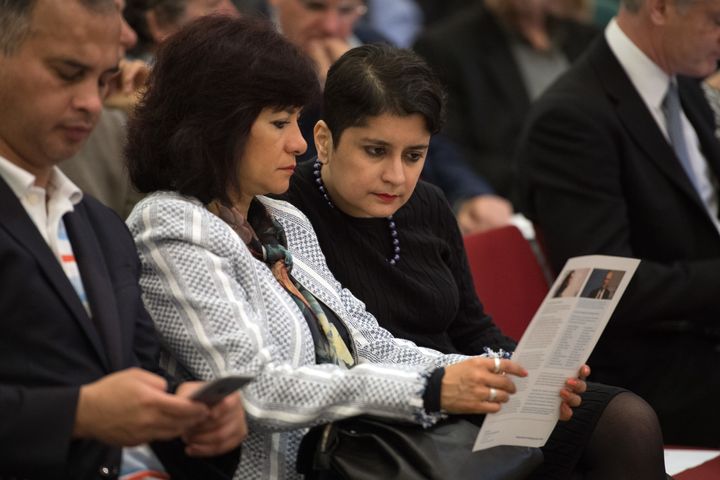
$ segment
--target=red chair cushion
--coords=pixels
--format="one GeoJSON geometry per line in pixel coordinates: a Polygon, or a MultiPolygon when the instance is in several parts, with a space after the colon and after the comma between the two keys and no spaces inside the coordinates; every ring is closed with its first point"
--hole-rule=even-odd
{"type": "Polygon", "coordinates": [[[549,287],[541,267],[529,243],[515,226],[508,226],[467,236],[463,238],[476,291],[486,310],[505,334],[515,339],[519,339],[547,293],[549,287]]]}

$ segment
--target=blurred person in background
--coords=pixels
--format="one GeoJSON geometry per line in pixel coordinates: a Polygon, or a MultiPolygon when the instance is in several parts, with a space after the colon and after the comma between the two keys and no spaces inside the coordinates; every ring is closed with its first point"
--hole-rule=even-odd
{"type": "Polygon", "coordinates": [[[411,47],[416,37],[422,29],[424,19],[422,10],[415,0],[395,0],[391,2],[384,0],[367,0],[368,12],[363,20],[379,32],[395,45],[404,48],[411,47]]]}
{"type": "Polygon", "coordinates": [[[137,45],[128,51],[132,57],[151,62],[157,47],[169,36],[194,19],[211,14],[238,15],[238,10],[230,0],[127,0],[127,6],[124,13],[130,26],[134,29],[138,37],[137,45]]]}
{"type": "Polygon", "coordinates": [[[426,28],[441,22],[457,13],[462,11],[469,7],[474,6],[483,0],[416,0],[422,10],[426,28]]]}
{"type": "Polygon", "coordinates": [[[554,0],[486,0],[423,33],[414,47],[439,74],[447,86],[449,98],[448,123],[444,132],[460,146],[468,163],[476,173],[486,179],[498,194],[506,198],[513,198],[514,167],[513,160],[515,145],[532,102],[579,56],[596,36],[595,28],[555,15],[552,10],[560,9],[567,15],[567,5],[556,4],[554,0]]]}

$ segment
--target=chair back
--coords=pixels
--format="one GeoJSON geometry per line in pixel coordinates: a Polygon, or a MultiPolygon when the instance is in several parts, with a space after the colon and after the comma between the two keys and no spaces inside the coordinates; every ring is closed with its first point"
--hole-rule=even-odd
{"type": "Polygon", "coordinates": [[[530,244],[515,226],[507,226],[463,237],[476,291],[486,310],[493,318],[495,323],[506,335],[519,340],[548,291],[549,285],[537,256],[530,244]]]}

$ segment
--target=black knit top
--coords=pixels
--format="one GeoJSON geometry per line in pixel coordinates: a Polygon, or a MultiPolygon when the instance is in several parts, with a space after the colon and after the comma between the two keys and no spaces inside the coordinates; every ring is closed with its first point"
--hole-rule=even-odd
{"type": "Polygon", "coordinates": [[[460,233],[454,216],[440,190],[420,180],[410,200],[394,216],[400,240],[401,258],[397,265],[391,266],[386,259],[391,257],[392,246],[387,219],[381,218],[353,218],[329,206],[320,193],[314,179],[312,161],[300,164],[291,180],[290,189],[283,197],[306,214],[313,225],[330,269],[343,286],[365,303],[368,311],[375,315],[379,323],[397,337],[411,340],[420,345],[446,353],[481,354],[485,346],[513,351],[515,342],[504,336],[485,313],[475,293],[460,233]]]}

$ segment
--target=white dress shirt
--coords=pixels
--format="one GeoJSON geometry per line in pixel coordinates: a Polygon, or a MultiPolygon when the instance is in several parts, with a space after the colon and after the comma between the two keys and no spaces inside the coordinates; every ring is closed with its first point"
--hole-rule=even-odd
{"type": "Polygon", "coordinates": [[[74,206],[82,200],[82,193],[79,188],[62,173],[56,166],[53,170],[47,189],[35,185],[35,176],[0,155],[0,175],[18,198],[22,205],[57,258],[61,262],[61,256],[58,244],[58,235],[59,223],[63,215],[74,210],[74,206]]]}

